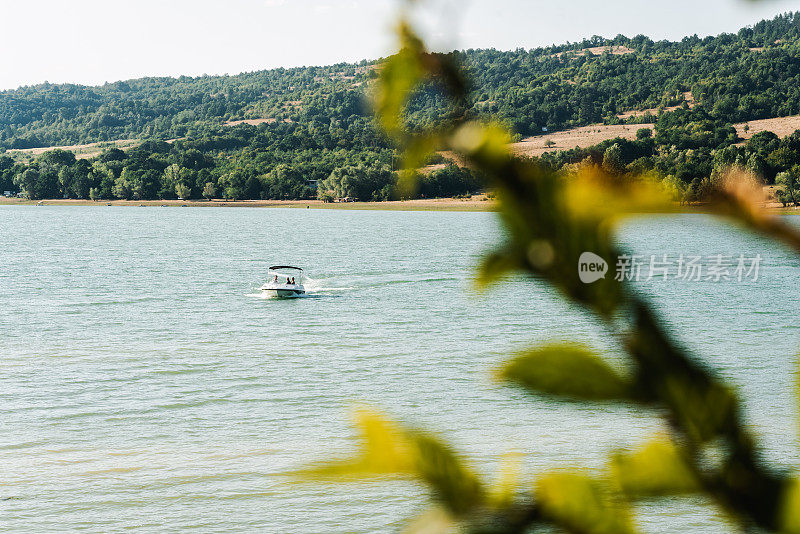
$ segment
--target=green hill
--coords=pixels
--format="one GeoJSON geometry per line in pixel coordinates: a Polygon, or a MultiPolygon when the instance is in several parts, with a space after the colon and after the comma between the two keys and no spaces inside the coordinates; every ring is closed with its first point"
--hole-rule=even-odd
{"type": "MultiPolygon", "coordinates": [[[[732,122],[800,113],[800,13],[789,13],[730,34],[704,38],[687,37],[679,42],[653,41],[644,36],[588,39],[581,42],[526,51],[469,50],[457,53],[470,74],[473,85],[472,100],[474,113],[499,113],[522,135],[588,124],[610,119],[622,111],[678,104],[686,90],[711,113],[732,122]],[[615,46],[629,48],[631,54],[585,53],[585,49],[615,46]]],[[[69,145],[128,138],[180,138],[205,125],[250,118],[288,119],[305,124],[317,119],[336,120],[365,112],[360,101],[373,70],[374,62],[273,70],[224,76],[137,79],[95,87],[43,84],[0,93],[0,146],[11,148],[69,145]]],[[[435,120],[443,108],[435,91],[430,91],[416,99],[412,115],[418,121],[435,120]]]]}
{"type": "MultiPolygon", "coordinates": [[[[347,168],[324,186],[341,193],[343,183],[366,180],[372,184],[356,196],[382,198],[389,194],[393,149],[374,124],[364,96],[375,74],[375,61],[356,64],[270,70],[237,75],[170,78],[143,78],[94,87],[46,84],[0,92],[0,150],[84,144],[123,139],[152,140],[127,154],[115,150],[89,163],[75,163],[65,156],[33,165],[38,178],[23,179],[20,164],[6,158],[0,161],[0,188],[30,191],[32,196],[87,196],[92,188],[99,197],[155,198],[174,194],[178,182],[185,184],[180,192],[197,198],[209,182],[218,194],[273,198],[315,196],[314,181],[328,180],[336,169],[347,168]],[[42,178],[42,174],[62,172],[58,165],[93,167],[75,172],[86,177],[73,186],[69,176],[42,178]],[[230,123],[247,119],[262,119],[257,126],[230,123]],[[174,164],[180,169],[166,178],[165,171],[174,164]],[[23,184],[46,183],[34,191],[23,184]],[[179,140],[168,145],[158,141],[179,140]]],[[[731,123],[800,113],[800,13],[789,13],[730,34],[701,38],[692,35],[677,42],[651,40],[644,36],[587,39],[581,42],[529,50],[468,50],[453,53],[466,69],[472,86],[468,112],[475,116],[490,115],[502,119],[521,137],[596,123],[657,122],[654,145],[709,152],[732,146],[739,140],[731,123]],[[651,109],[647,114],[623,112],[651,109]]],[[[410,124],[433,124],[449,110],[435,85],[416,92],[406,115],[410,124]]],[[[456,180],[457,188],[430,185],[430,191],[468,192],[476,184],[474,177],[454,176],[450,167],[447,174],[431,180],[456,180]]],[[[661,168],[687,184],[709,169],[701,165],[694,169],[661,168]]],[[[623,159],[654,158],[654,148],[622,145],[623,159]]],[[[561,165],[597,151],[550,158],[550,164],[561,165]]],[[[768,179],[785,168],[775,164],[767,169],[768,179]]]]}

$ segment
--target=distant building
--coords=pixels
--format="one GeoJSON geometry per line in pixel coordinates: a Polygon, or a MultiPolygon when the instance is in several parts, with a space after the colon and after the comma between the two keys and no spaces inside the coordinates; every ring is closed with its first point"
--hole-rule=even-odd
{"type": "Polygon", "coordinates": [[[546,127],[542,127],[542,132],[548,132],[548,128],[546,127]]]}

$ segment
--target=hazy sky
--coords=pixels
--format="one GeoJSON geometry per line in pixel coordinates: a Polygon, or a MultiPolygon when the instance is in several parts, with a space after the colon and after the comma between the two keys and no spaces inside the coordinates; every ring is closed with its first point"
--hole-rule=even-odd
{"type": "MultiPolygon", "coordinates": [[[[44,81],[94,84],[144,76],[222,74],[284,66],[318,65],[380,57],[391,52],[390,26],[400,4],[394,0],[0,0],[0,20],[4,21],[0,39],[0,90],[44,81]]],[[[431,0],[419,19],[442,48],[494,47],[500,49],[526,48],[582,39],[596,34],[604,36],[645,34],[655,39],[682,37],[689,34],[707,35],[730,31],[785,11],[800,10],[800,0],[765,0],[757,3],[740,0],[627,0],[599,2],[595,0],[431,0]]]]}

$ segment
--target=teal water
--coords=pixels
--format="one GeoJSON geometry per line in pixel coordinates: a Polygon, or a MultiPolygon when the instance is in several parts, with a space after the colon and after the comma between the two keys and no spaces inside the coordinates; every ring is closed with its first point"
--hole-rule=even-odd
{"type": "MultiPolygon", "coordinates": [[[[319,532],[393,532],[426,505],[419,486],[396,482],[330,486],[295,483],[280,473],[353,449],[349,412],[355,403],[369,403],[409,423],[434,429],[454,444],[489,477],[505,452],[524,451],[526,472],[578,465],[600,468],[608,451],[633,446],[663,427],[653,415],[625,406],[578,406],[531,398],[490,381],[490,370],[511,353],[535,343],[570,338],[613,352],[614,346],[590,317],[560,301],[543,286],[513,278],[481,296],[469,289],[475,263],[501,236],[494,214],[216,208],[0,207],[0,530],[17,532],[84,531],[319,532]],[[304,266],[312,280],[309,298],[285,301],[258,298],[257,290],[272,262],[304,266]]],[[[760,279],[735,282],[650,281],[640,283],[681,339],[741,390],[753,430],[761,437],[766,457],[788,467],[800,467],[793,385],[800,331],[797,259],[784,250],[698,215],[629,222],[620,239],[639,254],[762,254],[760,279]]],[[[648,532],[725,531],[717,513],[695,501],[678,500],[641,506],[639,524],[648,532]]]]}

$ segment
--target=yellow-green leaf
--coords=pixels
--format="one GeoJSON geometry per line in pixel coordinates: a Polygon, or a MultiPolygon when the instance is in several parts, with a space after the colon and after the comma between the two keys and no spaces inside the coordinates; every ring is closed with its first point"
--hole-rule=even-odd
{"type": "Polygon", "coordinates": [[[415,462],[416,470],[420,478],[426,482],[432,490],[436,499],[451,513],[455,516],[465,515],[481,504],[484,500],[484,490],[476,475],[466,467],[450,447],[428,434],[416,431],[408,434],[415,447],[415,462]]]}
{"type": "Polygon", "coordinates": [[[415,472],[414,450],[403,430],[380,414],[363,408],[357,412],[355,417],[359,435],[360,452],[357,456],[350,458],[323,462],[296,473],[304,478],[319,479],[338,479],[342,477],[364,477],[382,475],[412,476],[415,472]]]}
{"type": "Polygon", "coordinates": [[[421,41],[415,37],[409,26],[405,23],[401,23],[399,33],[401,37],[401,49],[382,64],[380,71],[380,81],[376,98],[376,111],[382,126],[390,135],[400,131],[402,110],[411,92],[424,77],[425,72],[421,59],[421,55],[424,51],[421,41]]]}
{"type": "Polygon", "coordinates": [[[503,276],[513,271],[521,269],[523,264],[521,259],[515,256],[510,247],[506,247],[505,249],[486,255],[479,266],[475,282],[476,288],[480,290],[484,289],[490,284],[497,281],[503,276]]]}
{"type": "Polygon", "coordinates": [[[518,453],[508,453],[502,460],[500,467],[500,472],[497,480],[492,484],[488,498],[488,502],[495,508],[507,508],[511,506],[518,491],[520,476],[522,455],[518,453]]]}
{"type": "Polygon", "coordinates": [[[763,185],[759,180],[745,172],[733,170],[725,175],[720,186],[714,190],[708,208],[715,214],[727,217],[753,231],[782,242],[800,253],[800,231],[795,227],[786,223],[780,218],[764,209],[765,197],[763,185]]]}
{"type": "Polygon", "coordinates": [[[578,473],[548,473],[539,479],[536,488],[536,495],[543,516],[570,532],[585,534],[623,534],[635,532],[627,506],[605,486],[601,482],[578,473]]]}
{"type": "Polygon", "coordinates": [[[628,380],[588,349],[579,345],[565,344],[557,344],[534,349],[522,354],[508,363],[498,372],[501,379],[518,384],[535,393],[541,393],[578,400],[622,400],[631,398],[631,388],[628,380]]]}
{"type": "MultiPolygon", "coordinates": [[[[396,133],[400,128],[402,110],[411,92],[423,78],[425,72],[420,61],[421,50],[404,46],[400,51],[386,60],[381,67],[380,74],[380,81],[376,98],[376,111],[382,127],[389,133],[396,133]]],[[[414,45],[413,41],[408,43],[414,45]]]]}
{"type": "Polygon", "coordinates": [[[780,532],[788,534],[800,534],[800,479],[795,478],[788,481],[785,486],[781,500],[779,511],[779,524],[780,532]]]}
{"type": "Polygon", "coordinates": [[[400,175],[396,188],[398,197],[402,199],[415,197],[418,187],[418,179],[419,177],[417,169],[422,166],[431,155],[435,151],[441,146],[441,138],[436,133],[429,133],[429,134],[416,136],[409,139],[405,140],[405,149],[402,158],[402,162],[403,170],[400,175]]]}
{"type": "Polygon", "coordinates": [[[440,534],[451,533],[456,525],[452,516],[446,511],[440,507],[436,506],[431,508],[412,520],[404,530],[404,534],[440,534]]]}
{"type": "Polygon", "coordinates": [[[454,133],[450,141],[450,145],[453,150],[478,162],[483,166],[498,167],[508,162],[511,158],[511,153],[509,148],[510,138],[508,130],[496,124],[488,124],[472,121],[461,125],[454,133]]]}
{"type": "Polygon", "coordinates": [[[645,176],[625,179],[609,176],[597,167],[592,166],[583,168],[565,181],[564,196],[566,205],[572,217],[594,221],[596,224],[607,219],[614,219],[639,213],[669,213],[678,211],[678,207],[673,200],[669,191],[661,180],[645,176]]]}
{"type": "Polygon", "coordinates": [[[651,441],[634,452],[617,454],[613,459],[611,465],[612,476],[623,492],[634,497],[677,495],[697,492],[700,487],[694,474],[688,465],[684,456],[681,451],[673,442],[666,438],[662,438],[651,441]]]}
{"type": "Polygon", "coordinates": [[[356,457],[323,462],[294,474],[306,479],[339,481],[344,478],[364,478],[388,475],[419,479],[428,485],[437,501],[454,517],[468,513],[485,501],[485,491],[478,477],[468,468],[451,448],[432,435],[416,430],[406,429],[371,410],[363,409],[356,412],[356,424],[359,430],[360,451],[356,457]]]}

